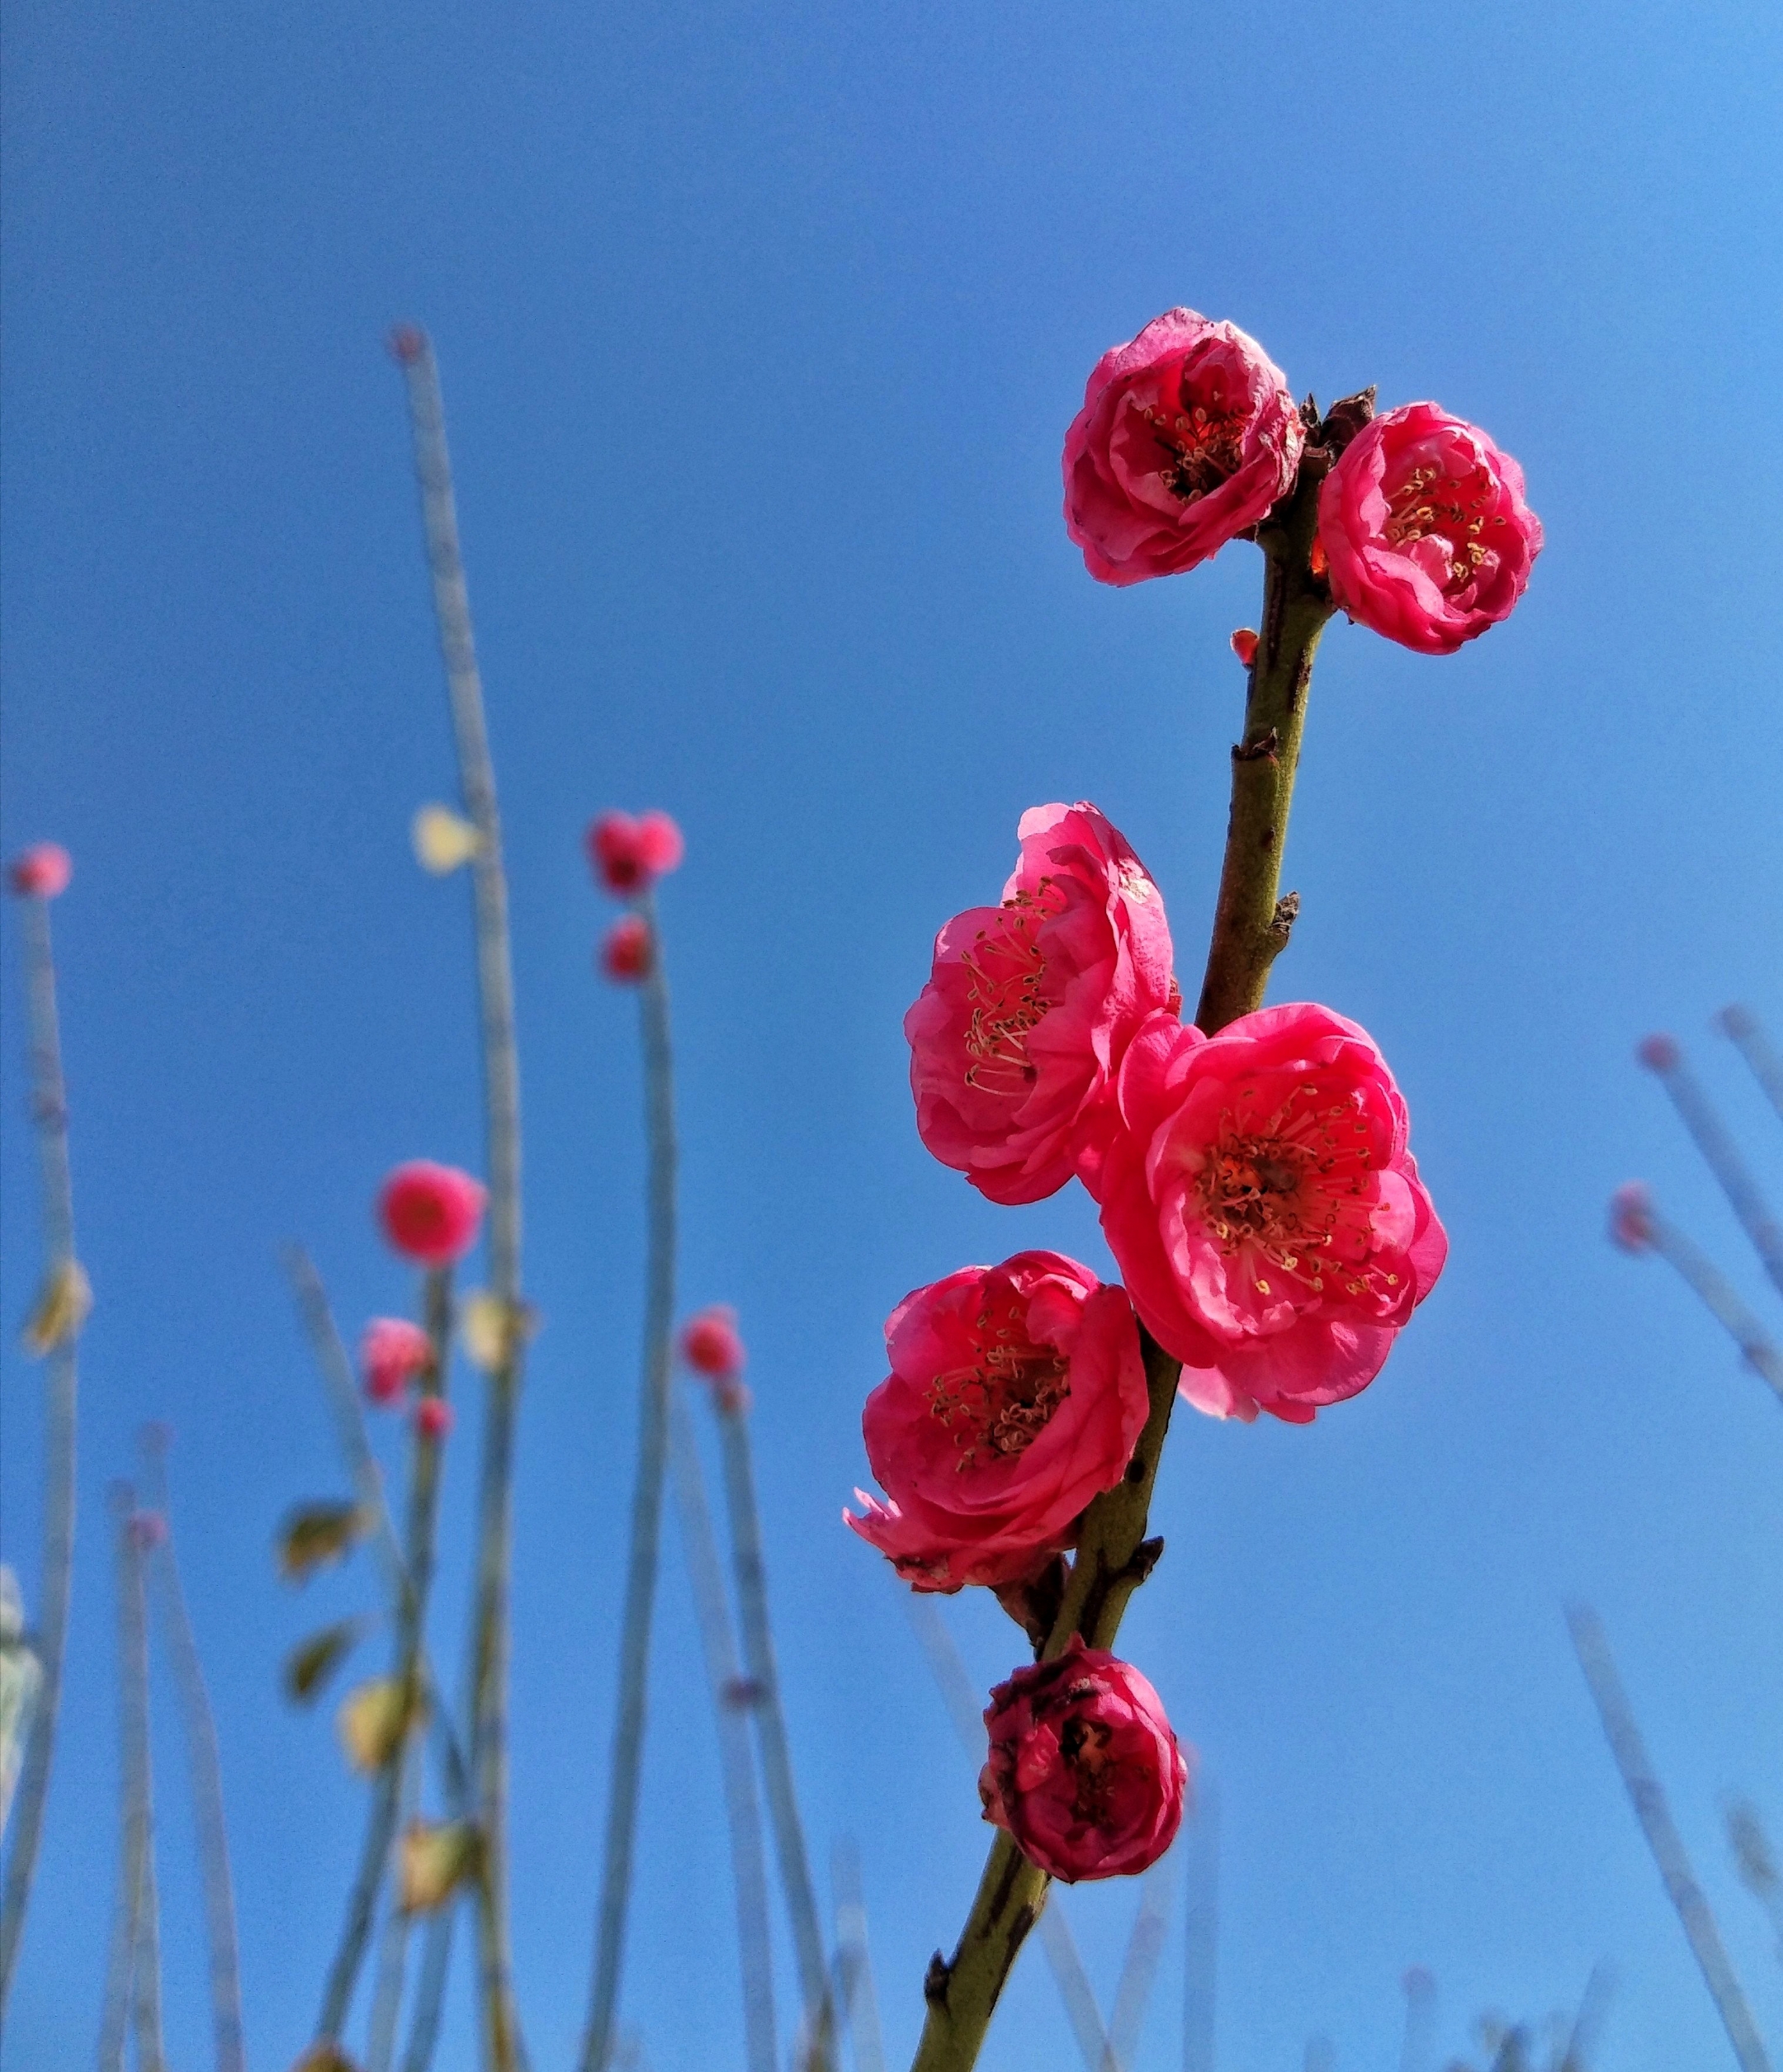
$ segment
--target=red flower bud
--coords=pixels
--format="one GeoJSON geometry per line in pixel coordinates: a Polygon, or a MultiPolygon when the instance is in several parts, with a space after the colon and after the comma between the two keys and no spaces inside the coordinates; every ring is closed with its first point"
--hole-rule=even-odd
{"type": "Polygon", "coordinates": [[[1076,1638],[1063,1656],[1023,1668],[993,1691],[985,1716],[990,1735],[989,1753],[978,1784],[986,1819],[1007,1831],[1029,1861],[1053,1877],[1069,1882],[1142,1872],[1165,1854],[1179,1830],[1188,1791],[1188,1768],[1155,1690],[1140,1672],[1109,1653],[1089,1649],[1076,1638]]]}
{"type": "Polygon", "coordinates": [[[436,1269],[455,1262],[475,1242],[488,1192],[480,1182],[461,1171],[426,1161],[414,1161],[400,1166],[387,1178],[378,1199],[378,1214],[389,1242],[397,1251],[420,1265],[436,1269]]]}
{"type": "Polygon", "coordinates": [[[636,818],[617,811],[606,812],[592,822],[585,837],[592,868],[608,890],[623,896],[645,890],[657,878],[676,868],[683,859],[684,845],[679,826],[668,813],[653,809],[636,818]]]}
{"type": "Polygon", "coordinates": [[[607,977],[618,982],[637,982],[649,973],[652,962],[652,944],[649,925],[641,915],[628,913],[615,923],[605,936],[599,951],[599,964],[607,977]]]}
{"type": "Polygon", "coordinates": [[[7,873],[11,888],[17,896],[54,898],[65,890],[72,876],[72,863],[68,852],[57,844],[45,842],[29,847],[13,859],[7,873]]]}
{"type": "Polygon", "coordinates": [[[1625,1251],[1638,1253],[1652,1249],[1653,1242],[1653,1201],[1650,1190],[1644,1182],[1630,1181],[1616,1189],[1610,1201],[1609,1233],[1612,1242],[1625,1251]]]}
{"type": "Polygon", "coordinates": [[[1254,664],[1259,645],[1259,636],[1255,630],[1241,627],[1230,636],[1230,643],[1233,652],[1242,665],[1247,669],[1254,664]]]}
{"type": "Polygon", "coordinates": [[[432,1346],[426,1332],[406,1319],[373,1318],[367,1325],[361,1340],[360,1356],[365,1392],[370,1401],[386,1406],[400,1399],[409,1381],[428,1368],[432,1360],[432,1346]]]}
{"type": "Polygon", "coordinates": [[[712,1305],[695,1314],[684,1327],[680,1339],[682,1356],[690,1368],[710,1379],[732,1381],[742,1372],[746,1354],[736,1326],[736,1312],[728,1305],[712,1305]]]}
{"type": "Polygon", "coordinates": [[[451,1404],[442,1398],[428,1394],[419,1400],[414,1412],[414,1424],[418,1433],[425,1439],[437,1442],[445,1440],[452,1428],[454,1416],[451,1404]]]}
{"type": "Polygon", "coordinates": [[[1682,1060],[1681,1048],[1674,1037],[1662,1032],[1651,1034],[1642,1039],[1636,1049],[1636,1059],[1645,1068],[1662,1075],[1676,1070],[1682,1060]]]}

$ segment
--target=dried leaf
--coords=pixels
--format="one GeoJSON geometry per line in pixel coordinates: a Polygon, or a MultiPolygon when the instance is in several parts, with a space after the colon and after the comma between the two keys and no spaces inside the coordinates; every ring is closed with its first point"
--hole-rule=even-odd
{"type": "Polygon", "coordinates": [[[298,1644],[287,1657],[281,1676],[286,1695],[295,1704],[305,1705],[315,1699],[370,1623],[363,1618],[346,1620],[325,1627],[298,1644]]]}
{"type": "Polygon", "coordinates": [[[448,874],[475,856],[482,847],[481,837],[475,826],[460,815],[441,805],[429,805],[420,809],[414,816],[411,830],[413,847],[418,861],[430,873],[438,875],[448,874]]]}
{"type": "Polygon", "coordinates": [[[92,1309],[93,1299],[89,1279],[78,1261],[69,1258],[47,1274],[21,1334],[26,1350],[35,1356],[40,1356],[78,1336],[92,1309]]]}
{"type": "Polygon", "coordinates": [[[480,1832],[468,1820],[433,1824],[419,1819],[411,1822],[400,1838],[398,1859],[399,1902],[404,1911],[413,1914],[438,1909],[477,1868],[480,1850],[480,1832]]]}
{"type": "Polygon", "coordinates": [[[352,1502],[333,1500],[300,1505],[290,1512],[279,1528],[276,1540],[280,1573],[286,1580],[301,1584],[318,1567],[341,1559],[371,1528],[372,1518],[363,1507],[352,1502]]]}
{"type": "Polygon", "coordinates": [[[426,1708],[415,1686],[400,1677],[387,1677],[370,1680],[357,1686],[343,1701],[337,1715],[337,1728],[344,1752],[353,1767],[369,1775],[381,1769],[394,1757],[409,1729],[421,1720],[426,1708]]]}

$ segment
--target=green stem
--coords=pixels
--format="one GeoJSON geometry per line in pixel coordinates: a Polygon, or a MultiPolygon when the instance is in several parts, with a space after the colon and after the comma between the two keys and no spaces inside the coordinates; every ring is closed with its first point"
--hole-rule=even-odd
{"type": "MultiPolygon", "coordinates": [[[[407,1732],[403,1741],[381,1767],[373,1785],[361,1857],[316,2028],[317,2042],[337,2042],[346,2022],[357,1979],[368,1945],[378,1890],[386,1872],[395,1833],[407,1732]]],[[[412,1587],[401,1601],[394,1650],[393,1674],[411,1708],[423,1701],[422,1644],[433,1564],[442,1442],[416,1423],[412,1438],[405,1563],[412,1587]]],[[[426,1395],[443,1395],[449,1355],[452,1317],[452,1279],[450,1269],[431,1271],[427,1277],[423,1310],[433,1353],[422,1386],[426,1395]]]]}
{"type": "MultiPolygon", "coordinates": [[[[9,1994],[41,1840],[59,1710],[71,1596],[75,1523],[78,1379],[78,1320],[48,1351],[45,1376],[45,1445],[40,1615],[35,1637],[40,1677],[27,1734],[14,1808],[12,1845],[0,1899],[0,2016],[9,1994]]],[[[47,901],[35,896],[23,900],[31,1037],[32,1105],[39,1149],[46,1276],[75,1270],[73,1212],[51,934],[47,901]]]]}
{"type": "MultiPolygon", "coordinates": [[[[1222,877],[1196,1024],[1209,1035],[1261,1005],[1273,962],[1288,939],[1298,900],[1279,897],[1280,871],[1315,649],[1332,608],[1327,589],[1312,568],[1318,486],[1328,461],[1323,451],[1310,448],[1295,488],[1257,533],[1265,559],[1264,617],[1250,679],[1243,736],[1232,752],[1231,805],[1222,877]]],[[[1180,1365],[1142,1332],[1150,1403],[1147,1421],[1123,1480],[1089,1507],[1061,1606],[1039,1657],[1055,1659],[1079,1634],[1092,1649],[1111,1649],[1129,1598],[1161,1554],[1162,1541],[1145,1538],[1151,1497],[1175,1398],[1180,1365]]],[[[911,2072],[966,2072],[975,2063],[997,2001],[1023,1941],[1043,1909],[1049,1880],[1000,1833],[994,1843],[965,1928],[951,1962],[935,1953],[924,1984],[929,2013],[911,2072]]]]}
{"type": "Polygon", "coordinates": [[[619,1690],[589,2011],[579,2060],[580,2072],[608,2072],[612,2060],[631,1873],[647,1698],[650,1631],[659,1563],[661,1513],[667,1450],[674,1295],[676,1147],[669,997],[653,894],[646,890],[635,902],[650,930],[652,955],[640,993],[649,1147],[647,1284],[640,1406],[639,1443],[620,1653],[619,1690]]]}
{"type": "Polygon", "coordinates": [[[473,878],[490,1200],[489,1239],[490,1289],[510,1318],[504,1359],[488,1382],[471,1644],[471,1745],[480,1847],[476,1901],[485,2065],[493,2072],[518,2072],[523,2054],[513,1991],[507,1861],[507,1717],[514,1433],[521,1380],[521,1129],[511,952],[499,816],[456,520],[439,380],[431,343],[419,332],[404,331],[399,355],[404,369],[435,613],[458,753],[463,803],[479,837],[473,878]]]}

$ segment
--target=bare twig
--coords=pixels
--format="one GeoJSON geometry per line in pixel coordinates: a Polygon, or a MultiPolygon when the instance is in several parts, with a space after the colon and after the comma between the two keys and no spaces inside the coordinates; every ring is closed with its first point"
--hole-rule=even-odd
{"type": "Polygon", "coordinates": [[[650,929],[654,952],[640,990],[649,1152],[647,1284],[639,1418],[639,1440],[620,1654],[619,1690],[589,2010],[579,2060],[581,2072],[608,2072],[613,2057],[647,1700],[650,1640],[657,1578],[671,1380],[674,1282],[676,1150],[669,996],[653,894],[646,889],[636,902],[650,929]]]}
{"type": "Polygon", "coordinates": [[[1405,2027],[1401,2054],[1401,2072],[1428,2072],[1434,2050],[1437,1984],[1431,1971],[1419,1964],[1408,1968],[1402,1980],[1407,2003],[1405,2027]]]}
{"type": "Polygon", "coordinates": [[[1115,1993],[1103,2072],[1129,2072],[1136,2062],[1145,2013],[1155,1979],[1168,1922],[1171,1874],[1169,1852],[1147,1871],[1142,1880],[1139,1904],[1115,1993]]]}
{"type": "Polygon", "coordinates": [[[764,1558],[749,1433],[746,1391],[715,1390],[740,1624],[762,1761],[764,1786],[791,1923],[804,2003],[802,2065],[817,2072],[833,2058],[835,2022],[828,1967],[793,1777],[789,1742],[768,1605],[764,1558]]]}
{"type": "Polygon", "coordinates": [[[1590,1606],[1569,1606],[1567,1616],[1573,1646],[1601,1716],[1603,1729],[1658,1868],[1719,2014],[1742,2072],[1769,2072],[1769,2061],[1746,1999],[1728,1957],[1712,1913],[1696,1881],[1620,1682],[1601,1623],[1590,1606]]]}
{"type": "Polygon", "coordinates": [[[218,2072],[244,2072],[245,2057],[239,1945],[217,1734],[201,1663],[182,1588],[166,1489],[163,1434],[156,1427],[144,1439],[145,1491],[150,1512],[159,1520],[158,1544],[148,1557],[157,1587],[164,1642],[174,1677],[186,1734],[206,1915],[215,2060],[218,2072]]]}
{"type": "Polygon", "coordinates": [[[1653,1249],[1669,1263],[1733,1337],[1746,1361],[1783,1402],[1783,1354],[1729,1281],[1693,1241],[1653,1210],[1644,1212],[1644,1236],[1653,1249]]]}
{"type": "Polygon", "coordinates": [[[885,2058],[876,1984],[873,1968],[858,1849],[851,1837],[839,1838],[832,1849],[832,1888],[835,1901],[836,1999],[853,2037],[856,2072],[885,2072],[885,2058]]]}
{"type": "Polygon", "coordinates": [[[1184,2072],[1215,2072],[1219,1874],[1219,1798],[1214,1785],[1199,1781],[1196,1803],[1187,1831],[1188,1851],[1185,1895],[1184,2072]]]}
{"type": "Polygon", "coordinates": [[[1736,1005],[1724,1010],[1719,1019],[1722,1028],[1739,1050],[1780,1117],[1783,1119],[1783,1062],[1771,1047],[1763,1028],[1750,1010],[1736,1005]]]}
{"type": "MultiPolygon", "coordinates": [[[[77,1313],[46,1346],[43,1541],[35,1651],[40,1672],[17,1786],[12,1847],[0,1899],[0,2015],[9,1994],[41,1841],[59,1717],[71,1596],[75,1524],[78,1371],[76,1345],[81,1318],[77,1313]]],[[[72,1291],[86,1288],[75,1257],[73,1201],[51,932],[46,898],[34,894],[22,898],[31,1038],[32,1104],[39,1153],[46,1293],[59,1277],[72,1291]]]]}
{"type": "Polygon", "coordinates": [[[748,1720],[754,1691],[743,1677],[731,1626],[717,1546],[706,1496],[697,1439],[684,1398],[678,1391],[670,1402],[669,1450],[679,1513],[717,1729],[733,1864],[748,2072],[773,2072],[778,2061],[768,1891],[762,1825],[748,1720]]]}
{"type": "MultiPolygon", "coordinates": [[[[385,1913],[380,1932],[375,1987],[367,2033],[365,2072],[389,2072],[394,2053],[405,1977],[410,1918],[399,1901],[394,1877],[385,1880],[385,1913]]],[[[419,1753],[405,1741],[396,1758],[400,1767],[398,1832],[413,1814],[417,1803],[421,1764],[419,1753]]]]}
{"type": "Polygon", "coordinates": [[[507,1884],[507,1718],[513,1449],[524,1342],[521,1317],[521,1123],[507,891],[498,803],[457,525],[441,391],[433,347],[423,332],[403,326],[391,341],[404,372],[434,608],[457,748],[463,806],[479,839],[472,865],[490,1199],[489,1246],[490,1290],[509,1318],[503,1358],[488,1377],[471,1647],[473,1703],[471,1743],[480,1846],[477,1900],[484,2058],[491,2072],[518,2072],[524,2055],[513,1999],[507,1884]]]}
{"type": "Polygon", "coordinates": [[[119,1885],[97,2057],[99,2072],[113,2072],[122,2066],[126,2030],[135,2029],[139,2072],[163,2072],[157,1890],[154,1877],[147,1623],[143,1566],[147,1535],[131,1485],[119,1482],[109,1493],[115,1532],[121,1775],[119,1885]]]}
{"type": "Polygon", "coordinates": [[[1686,1064],[1680,1048],[1668,1038],[1655,1038],[1643,1047],[1642,1057],[1661,1082],[1757,1253],[1772,1284],[1783,1293],[1783,1232],[1726,1126],[1686,1064]]]}

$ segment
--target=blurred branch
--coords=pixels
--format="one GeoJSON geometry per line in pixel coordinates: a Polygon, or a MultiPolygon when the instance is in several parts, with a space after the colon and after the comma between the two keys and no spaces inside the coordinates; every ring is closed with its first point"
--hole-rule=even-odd
{"type": "Polygon", "coordinates": [[[768,1892],[762,1827],[747,1716],[754,1691],[743,1679],[732,1631],[716,1539],[706,1496],[696,1436],[683,1396],[675,1392],[670,1406],[669,1450],[679,1516],[718,1734],[733,1866],[748,2072],[775,2072],[778,2060],[768,1892]]]}
{"type": "Polygon", "coordinates": [[[165,1438],[158,1429],[144,1436],[145,1487],[149,1512],[159,1521],[158,1544],[149,1559],[156,1582],[163,1637],[174,1677],[187,1739],[206,1916],[215,2060],[218,2072],[244,2072],[245,2057],[239,1945],[219,1748],[215,1721],[177,1564],[164,1469],[165,1438]]]}
{"type": "Polygon", "coordinates": [[[1652,1247],[1669,1263],[1733,1337],[1745,1360],[1783,1402],[1783,1355],[1729,1280],[1693,1241],[1655,1212],[1647,1212],[1646,1233],[1652,1247]]]}
{"type": "Polygon", "coordinates": [[[391,339],[405,379],[434,609],[457,749],[463,804],[479,838],[472,867],[490,1200],[489,1246],[490,1291],[510,1318],[503,1359],[488,1377],[471,1651],[473,1694],[471,1743],[481,1852],[477,1898],[485,2063],[494,2072],[518,2072],[523,2054],[513,2001],[507,1885],[507,1701],[511,1586],[513,1456],[525,1333],[518,1327],[521,1309],[521,1124],[507,888],[498,803],[457,525],[440,385],[432,344],[423,332],[404,326],[391,339]]]}
{"type": "Polygon", "coordinates": [[[1601,1623],[1590,1606],[1575,1604],[1567,1613],[1573,1646],[1599,1712],[1603,1729],[1658,1868],[1722,2020],[1742,2072],[1769,2072],[1769,2062],[1747,2001],[1725,1952],[1712,1912],[1697,1884],[1620,1679],[1601,1623]]]}
{"type": "Polygon", "coordinates": [[[853,2037],[856,2072],[885,2072],[885,2058],[876,1984],[873,1968],[858,1849],[850,1837],[839,1838],[832,1850],[832,1887],[835,1899],[836,1998],[853,2037]]]}
{"type": "Polygon", "coordinates": [[[121,2072],[127,2030],[135,2023],[139,2072],[163,2072],[160,2032],[158,1939],[153,1843],[152,1781],[149,1747],[148,1641],[143,1569],[143,1532],[131,1486],[120,1482],[109,1493],[114,1524],[121,1777],[119,1884],[97,2056],[99,2072],[121,2072]]]}
{"type": "Polygon", "coordinates": [[[1185,1952],[1184,2072],[1215,2072],[1219,1869],[1219,1799],[1214,1786],[1198,1781],[1197,1800],[1188,1830],[1189,1852],[1185,1880],[1185,1952]]]}
{"type": "Polygon", "coordinates": [[[1772,1284],[1783,1293],[1783,1228],[1780,1228],[1731,1135],[1685,1061],[1679,1048],[1668,1038],[1656,1038],[1643,1048],[1642,1058],[1658,1079],[1752,1244],[1772,1284]]]}
{"type": "Polygon", "coordinates": [[[802,2065],[817,2072],[832,2064],[835,2046],[835,2018],[823,1940],[797,1795],[767,1598],[765,1564],[748,1426],[746,1390],[714,1390],[731,1535],[733,1561],[746,1669],[751,1683],[764,1786],[791,1923],[804,2003],[802,2065]]]}
{"type": "Polygon", "coordinates": [[[671,1379],[671,1337],[674,1300],[677,1161],[669,995],[653,893],[646,889],[636,901],[650,929],[654,953],[639,991],[649,1158],[646,1289],[637,1455],[619,1663],[619,1687],[590,2003],[579,2060],[581,2072],[608,2072],[612,2064],[647,1702],[650,1640],[658,1570],[671,1379]]]}
{"type": "Polygon", "coordinates": [[[1783,1062],[1771,1048],[1762,1025],[1749,1010],[1736,1005],[1724,1009],[1719,1019],[1722,1028],[1739,1050],[1780,1118],[1783,1119],[1783,1062]]]}
{"type": "MultiPolygon", "coordinates": [[[[394,2053],[405,1976],[410,1918],[400,1904],[394,1877],[386,1880],[385,1913],[379,1938],[375,1988],[367,2034],[365,2072],[389,2072],[394,2053]]],[[[400,1772],[397,1795],[399,1833],[416,1809],[420,1767],[419,1755],[405,1740],[396,1757],[400,1772]]]]}
{"type": "Polygon", "coordinates": [[[90,1295],[75,1256],[73,1199],[51,930],[46,898],[33,895],[22,898],[31,1044],[31,1105],[39,1153],[45,1265],[44,1293],[26,1340],[46,1353],[42,1554],[35,1652],[40,1673],[17,1786],[12,1848],[0,1899],[0,2017],[9,1994],[41,1841],[59,1717],[70,1606],[75,1526],[78,1381],[77,1340],[90,1295]],[[52,1298],[58,1288],[66,1290],[69,1308],[54,1335],[37,1341],[33,1332],[51,1330],[52,1298]]]}
{"type": "Polygon", "coordinates": [[[1171,1880],[1171,1852],[1147,1870],[1141,1881],[1139,1903],[1114,2001],[1102,2072],[1130,2072],[1137,2061],[1145,2013],[1155,1980],[1168,1921],[1171,1880]]]}

